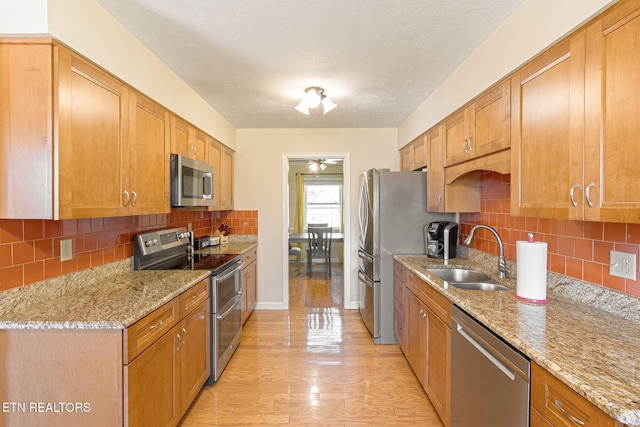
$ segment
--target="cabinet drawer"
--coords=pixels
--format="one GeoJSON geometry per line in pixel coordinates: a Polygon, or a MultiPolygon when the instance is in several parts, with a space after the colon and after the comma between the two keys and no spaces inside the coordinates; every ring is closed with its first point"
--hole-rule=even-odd
{"type": "Polygon", "coordinates": [[[257,251],[255,247],[254,249],[250,250],[242,255],[243,268],[247,266],[252,262],[256,260],[257,260],[257,251]]]}
{"type": "Polygon", "coordinates": [[[428,284],[412,273],[407,273],[406,285],[413,293],[447,325],[451,327],[451,309],[452,305],[451,301],[434,289],[428,284]]]}
{"type": "Polygon", "coordinates": [[[177,323],[179,319],[179,299],[175,298],[151,313],[129,327],[126,331],[126,340],[125,345],[127,362],[131,361],[177,323]]]}
{"type": "Polygon", "coordinates": [[[179,297],[180,311],[180,318],[184,317],[196,307],[209,297],[210,285],[210,279],[208,278],[203,280],[186,291],[179,297]]]}
{"type": "Polygon", "coordinates": [[[531,404],[551,425],[571,427],[577,425],[570,417],[580,420],[584,423],[579,425],[600,427],[609,426],[618,426],[618,423],[537,364],[531,363],[531,404]]]}

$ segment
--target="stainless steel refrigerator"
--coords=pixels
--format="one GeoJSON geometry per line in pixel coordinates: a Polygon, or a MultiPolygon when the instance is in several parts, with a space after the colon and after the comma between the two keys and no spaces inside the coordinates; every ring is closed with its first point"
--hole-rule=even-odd
{"type": "Polygon", "coordinates": [[[359,260],[358,285],[359,295],[359,309],[362,319],[372,335],[375,344],[397,344],[394,332],[394,266],[392,256],[396,254],[425,254],[423,230],[428,223],[434,221],[454,221],[454,214],[430,213],[426,211],[426,172],[392,172],[386,169],[371,169],[362,174],[358,206],[358,214],[360,233],[358,256],[359,260]]]}

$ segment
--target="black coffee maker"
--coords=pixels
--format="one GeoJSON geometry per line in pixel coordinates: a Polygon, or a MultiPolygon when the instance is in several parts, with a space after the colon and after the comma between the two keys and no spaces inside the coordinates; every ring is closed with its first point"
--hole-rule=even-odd
{"type": "Polygon", "coordinates": [[[424,229],[425,249],[426,255],[430,258],[444,258],[445,252],[445,246],[448,246],[448,258],[456,258],[456,252],[458,229],[458,224],[454,222],[442,221],[430,222],[424,229]],[[445,241],[448,237],[448,245],[445,245],[445,241]]]}

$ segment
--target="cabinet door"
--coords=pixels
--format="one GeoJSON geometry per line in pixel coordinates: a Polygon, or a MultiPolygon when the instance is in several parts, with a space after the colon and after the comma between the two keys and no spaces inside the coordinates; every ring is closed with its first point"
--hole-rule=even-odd
{"type": "Polygon", "coordinates": [[[222,170],[221,193],[221,205],[224,210],[233,210],[233,190],[234,168],[234,151],[225,146],[224,145],[222,155],[222,170]]]}
{"type": "Polygon", "coordinates": [[[223,145],[219,142],[217,140],[211,139],[209,149],[209,164],[214,167],[214,196],[213,194],[214,205],[210,210],[219,210],[219,206],[221,202],[222,165],[223,145]]]}
{"type": "Polygon", "coordinates": [[[177,325],[142,353],[128,365],[124,366],[126,396],[125,400],[126,416],[125,425],[132,426],[162,426],[175,425],[179,421],[180,415],[178,396],[179,379],[178,372],[178,357],[181,344],[177,325]]]}
{"type": "Polygon", "coordinates": [[[582,218],[581,192],[583,163],[584,95],[584,55],[585,43],[584,32],[579,32],[560,43],[524,67],[512,77],[512,127],[511,150],[512,167],[511,178],[511,214],[515,216],[558,218],[582,218]],[[574,194],[575,205],[570,202],[570,192],[574,194]]]}
{"type": "Polygon", "coordinates": [[[443,420],[449,420],[450,412],[450,399],[451,369],[450,365],[451,359],[450,347],[451,339],[451,328],[431,311],[427,308],[427,366],[425,390],[438,413],[443,420]]]}
{"type": "Polygon", "coordinates": [[[395,263],[394,292],[394,332],[402,351],[406,354],[407,350],[406,315],[406,300],[408,292],[404,281],[404,275],[405,271],[404,267],[397,263],[395,263]]]}
{"type": "Polygon", "coordinates": [[[210,298],[202,303],[181,322],[179,331],[182,341],[182,345],[180,349],[180,389],[181,393],[180,402],[180,415],[184,414],[199,392],[211,373],[210,358],[210,298]]]}
{"type": "Polygon", "coordinates": [[[129,111],[130,115],[129,130],[129,149],[124,160],[126,164],[126,183],[123,191],[127,192],[130,199],[127,207],[129,214],[143,214],[166,213],[170,212],[169,191],[169,155],[170,133],[170,116],[168,110],[138,93],[132,92],[129,111]]]}
{"type": "Polygon", "coordinates": [[[452,165],[467,160],[468,145],[470,136],[469,113],[469,109],[465,108],[458,111],[445,120],[443,138],[444,136],[445,162],[445,166],[452,165]]]}
{"type": "Polygon", "coordinates": [[[400,167],[401,171],[411,171],[413,163],[412,158],[412,153],[410,144],[405,146],[400,149],[400,167]]]}
{"type": "Polygon", "coordinates": [[[510,136],[510,81],[506,80],[489,90],[474,101],[472,110],[471,125],[473,130],[468,144],[469,158],[476,158],[508,148],[510,145],[511,134],[510,136]]]}
{"type": "Polygon", "coordinates": [[[208,163],[208,158],[209,138],[207,134],[198,129],[194,129],[192,143],[193,154],[192,156],[194,159],[204,163],[208,163]]]}
{"type": "Polygon", "coordinates": [[[193,155],[193,149],[191,144],[190,129],[190,125],[184,120],[172,114],[171,119],[171,153],[186,156],[191,158],[193,155]]]}
{"type": "Polygon", "coordinates": [[[407,342],[408,352],[405,354],[417,378],[424,387],[426,383],[426,374],[427,354],[426,350],[427,342],[427,308],[411,291],[407,291],[407,322],[406,326],[407,332],[407,342]]]}
{"type": "Polygon", "coordinates": [[[637,142],[640,138],[640,64],[636,59],[640,54],[640,8],[637,2],[621,2],[587,28],[585,166],[585,197],[584,216],[586,220],[640,223],[640,169],[637,162],[640,157],[640,146],[637,142]]]}
{"type": "Polygon", "coordinates": [[[27,45],[19,44],[0,44],[0,117],[0,171],[0,191],[3,201],[0,205],[0,218],[11,218],[22,219],[39,218],[54,219],[53,174],[53,71],[52,66],[55,48],[50,44],[27,45]]]}
{"type": "Polygon", "coordinates": [[[124,209],[123,204],[126,199],[122,192],[123,174],[122,157],[127,145],[127,135],[126,122],[129,103],[129,91],[124,84],[77,56],[60,47],[59,57],[59,218],[107,217],[121,215],[124,209]]]}
{"type": "Polygon", "coordinates": [[[253,311],[257,303],[257,263],[254,261],[247,266],[243,270],[244,277],[243,278],[245,286],[245,293],[247,296],[246,313],[243,313],[243,322],[245,322],[253,311]]]}
{"type": "Polygon", "coordinates": [[[436,126],[426,135],[426,140],[428,152],[427,185],[427,211],[432,212],[444,212],[445,206],[445,180],[443,164],[442,149],[442,126],[436,126]]]}
{"type": "Polygon", "coordinates": [[[417,139],[411,144],[412,152],[412,170],[419,170],[427,166],[426,134],[417,139]]]}

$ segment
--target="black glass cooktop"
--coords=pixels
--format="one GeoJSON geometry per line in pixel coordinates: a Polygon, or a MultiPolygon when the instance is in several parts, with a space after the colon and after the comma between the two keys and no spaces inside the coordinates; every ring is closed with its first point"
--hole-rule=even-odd
{"type": "Polygon", "coordinates": [[[176,269],[187,270],[211,270],[214,275],[222,271],[232,264],[240,256],[237,254],[196,254],[189,256],[185,254],[185,255],[173,258],[154,265],[151,269],[156,270],[172,270],[176,269]]]}

